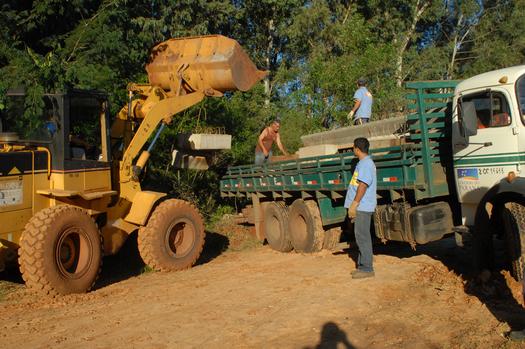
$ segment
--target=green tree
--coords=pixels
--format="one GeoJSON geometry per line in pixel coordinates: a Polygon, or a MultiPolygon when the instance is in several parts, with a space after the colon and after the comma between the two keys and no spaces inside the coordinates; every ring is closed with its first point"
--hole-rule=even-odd
{"type": "Polygon", "coordinates": [[[412,69],[417,64],[418,50],[418,43],[423,33],[428,29],[428,25],[433,25],[436,19],[441,17],[445,8],[445,2],[425,0],[392,0],[384,1],[375,0],[371,1],[358,1],[359,11],[365,18],[370,25],[371,29],[381,42],[388,43],[392,43],[394,50],[393,62],[395,65],[394,76],[397,86],[401,87],[404,81],[410,78],[412,69]]]}
{"type": "Polygon", "coordinates": [[[372,30],[373,29],[358,10],[355,4],[343,1],[333,2],[318,0],[301,9],[289,29],[291,44],[297,54],[294,63],[286,70],[280,71],[283,83],[289,93],[288,98],[293,107],[301,106],[306,117],[316,119],[318,125],[328,118],[335,120],[335,125],[347,123],[346,116],[353,103],[353,94],[356,88],[356,80],[363,75],[370,80],[370,88],[375,97],[374,110],[374,119],[389,116],[383,110],[396,107],[399,103],[400,92],[393,79],[384,79],[388,75],[393,75],[394,67],[391,62],[395,52],[393,44],[382,41],[372,30]]]}
{"type": "Polygon", "coordinates": [[[479,23],[473,31],[470,45],[467,53],[464,57],[464,63],[462,67],[462,75],[466,77],[492,70],[525,63],[525,28],[523,24],[525,20],[525,0],[497,0],[483,2],[484,11],[479,20],[479,23]]]}
{"type": "Polygon", "coordinates": [[[307,2],[304,0],[234,0],[233,2],[238,10],[237,25],[236,30],[233,34],[248,50],[252,55],[257,65],[263,67],[271,73],[264,80],[265,105],[269,106],[271,99],[277,96],[274,84],[274,79],[275,73],[281,65],[287,62],[293,54],[289,47],[290,41],[288,37],[286,28],[291,24],[296,13],[307,2]]]}

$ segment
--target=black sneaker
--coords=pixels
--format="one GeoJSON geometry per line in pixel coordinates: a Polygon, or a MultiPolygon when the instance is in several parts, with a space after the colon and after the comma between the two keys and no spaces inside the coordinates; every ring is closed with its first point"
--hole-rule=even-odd
{"type": "Polygon", "coordinates": [[[368,272],[360,270],[355,270],[355,271],[351,273],[352,279],[359,279],[373,277],[375,276],[375,274],[372,270],[372,272],[368,272]]]}

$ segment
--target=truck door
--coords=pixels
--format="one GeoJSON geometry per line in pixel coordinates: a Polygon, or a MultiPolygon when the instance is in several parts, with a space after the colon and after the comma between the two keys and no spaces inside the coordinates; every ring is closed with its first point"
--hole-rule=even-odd
{"type": "Polygon", "coordinates": [[[463,95],[458,101],[457,114],[458,127],[454,129],[453,143],[454,159],[454,169],[459,200],[463,205],[467,204],[477,205],[485,193],[511,171],[519,172],[519,140],[518,133],[520,120],[518,116],[511,113],[510,97],[504,89],[495,88],[463,95]]]}

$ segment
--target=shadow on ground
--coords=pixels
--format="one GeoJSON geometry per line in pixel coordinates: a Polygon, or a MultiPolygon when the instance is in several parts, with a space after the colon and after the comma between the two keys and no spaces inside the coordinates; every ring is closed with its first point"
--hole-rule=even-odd
{"type": "MultiPolygon", "coordinates": [[[[127,240],[121,249],[116,255],[104,257],[101,274],[94,288],[97,289],[105,287],[112,284],[120,282],[143,273],[151,271],[145,264],[140,255],[137,243],[137,234],[135,231],[127,240]]],[[[195,265],[200,265],[208,263],[223,253],[229,247],[229,241],[227,237],[216,233],[206,231],[205,245],[201,254],[195,265]]]]}
{"type": "MultiPolygon", "coordinates": [[[[514,330],[520,330],[525,328],[525,310],[514,298],[502,271],[506,270],[506,265],[496,265],[493,270],[479,273],[475,270],[473,260],[473,246],[469,244],[462,248],[457,246],[453,237],[422,245],[418,245],[414,251],[409,244],[400,242],[389,242],[385,244],[378,243],[373,246],[374,255],[386,255],[401,258],[408,258],[420,255],[426,255],[439,261],[451,271],[462,278],[464,282],[464,289],[465,293],[476,297],[482,302],[498,321],[506,323],[514,330]]],[[[336,253],[341,254],[347,253],[352,260],[357,263],[358,250],[354,242],[350,248],[336,253]]],[[[494,245],[503,244],[504,242],[494,239],[494,245]]],[[[495,260],[504,260],[503,255],[495,260]]],[[[500,251],[505,247],[501,246],[500,251]]]]}
{"type": "Polygon", "coordinates": [[[98,280],[95,285],[94,289],[98,289],[127,279],[139,275],[145,271],[145,265],[140,256],[137,243],[137,233],[135,232],[130,235],[118,253],[114,255],[104,257],[101,273],[98,280]]]}
{"type": "Polygon", "coordinates": [[[206,238],[204,248],[202,253],[198,260],[197,259],[196,265],[202,265],[210,262],[219,256],[229,248],[230,244],[228,237],[211,231],[206,231],[206,238]]]}
{"type": "Polygon", "coordinates": [[[17,284],[24,284],[21,273],[17,265],[9,265],[4,271],[0,273],[0,280],[1,280],[17,284]]]}
{"type": "Polygon", "coordinates": [[[353,349],[355,348],[348,339],[345,331],[341,330],[337,324],[333,322],[328,322],[324,324],[320,335],[319,342],[316,346],[312,347],[307,346],[302,349],[335,349],[340,348],[349,349],[353,349]]]}
{"type": "MultiPolygon", "coordinates": [[[[137,243],[137,232],[130,235],[120,250],[116,255],[104,257],[101,273],[93,289],[94,290],[102,288],[125,280],[151,270],[145,264],[140,256],[137,243]]],[[[228,249],[230,245],[228,237],[214,232],[206,231],[205,245],[201,254],[195,265],[202,265],[210,262],[219,256],[228,249]]],[[[0,273],[0,279],[7,282],[17,284],[24,284],[18,265],[14,264],[9,266],[6,270],[0,273]]]]}

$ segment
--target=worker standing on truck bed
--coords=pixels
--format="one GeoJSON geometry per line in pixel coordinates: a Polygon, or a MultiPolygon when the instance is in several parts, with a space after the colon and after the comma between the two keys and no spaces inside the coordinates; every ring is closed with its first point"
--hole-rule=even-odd
{"type": "Polygon", "coordinates": [[[357,82],[358,88],[354,94],[354,105],[351,111],[349,112],[348,117],[349,120],[353,120],[355,125],[361,125],[370,121],[373,99],[372,95],[367,88],[367,80],[364,78],[359,78],[357,82]]]}
{"type": "Polygon", "coordinates": [[[261,165],[269,162],[272,155],[272,146],[275,140],[280,151],[285,155],[288,155],[288,153],[285,149],[281,141],[279,133],[280,125],[280,120],[281,119],[277,118],[272,121],[272,123],[261,132],[258,138],[258,142],[255,151],[255,165],[261,165]]]}
{"type": "Polygon", "coordinates": [[[356,270],[352,272],[352,278],[357,279],[370,277],[374,277],[372,244],[370,231],[371,219],[377,205],[376,192],[376,168],[374,163],[368,154],[370,142],[365,138],[355,138],[353,150],[355,155],[359,160],[351,178],[345,200],[344,207],[348,209],[348,217],[354,221],[354,228],[355,236],[359,251],[357,266],[356,270]]]}

